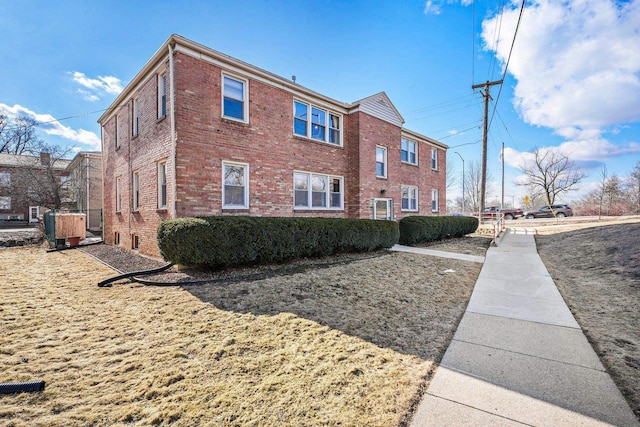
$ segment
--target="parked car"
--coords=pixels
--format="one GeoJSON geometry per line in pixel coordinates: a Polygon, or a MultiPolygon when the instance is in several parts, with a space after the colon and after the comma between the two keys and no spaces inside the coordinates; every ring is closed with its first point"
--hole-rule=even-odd
{"type": "Polygon", "coordinates": [[[567,205],[563,204],[555,204],[550,207],[548,206],[543,206],[533,211],[528,211],[524,212],[524,217],[528,219],[537,218],[549,218],[554,217],[554,212],[556,217],[562,217],[573,216],[573,211],[571,207],[567,205]]]}
{"type": "MultiPolygon", "coordinates": [[[[493,206],[484,208],[483,219],[493,219],[503,213],[505,219],[508,220],[516,219],[520,217],[525,213],[520,209],[500,209],[496,206],[493,206]]],[[[478,216],[478,212],[474,212],[472,216],[478,216]]]]}

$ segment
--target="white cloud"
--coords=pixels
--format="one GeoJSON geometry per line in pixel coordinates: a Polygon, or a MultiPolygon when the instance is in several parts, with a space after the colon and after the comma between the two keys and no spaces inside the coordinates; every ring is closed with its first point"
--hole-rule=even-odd
{"type": "Polygon", "coordinates": [[[473,0],[428,0],[425,2],[424,13],[426,15],[439,15],[443,13],[443,6],[447,4],[454,4],[459,3],[463,6],[468,6],[473,4],[473,0]]]}
{"type": "MultiPolygon", "coordinates": [[[[532,125],[550,127],[563,136],[579,132],[592,132],[598,138],[606,127],[640,120],[640,31],[640,0],[621,3],[610,0],[571,0],[559,2],[555,0],[535,0],[524,11],[508,70],[516,79],[514,104],[525,121],[532,125]]],[[[503,17],[496,16],[483,22],[483,38],[488,50],[493,50],[500,61],[506,64],[520,10],[518,2],[504,11],[503,17]],[[494,47],[493,43],[496,25],[501,25],[501,34],[494,47]]]]}
{"type": "Polygon", "coordinates": [[[95,150],[101,150],[101,142],[99,137],[96,133],[82,129],[75,130],[62,124],[49,114],[39,114],[27,108],[17,104],[12,107],[0,102],[0,112],[11,118],[21,117],[21,116],[33,118],[38,124],[38,128],[47,134],[61,137],[68,140],[84,144],[95,150]]]}
{"type": "Polygon", "coordinates": [[[74,81],[86,89],[78,89],[78,92],[82,94],[85,100],[96,101],[100,99],[100,95],[104,94],[117,95],[121,93],[123,89],[120,79],[112,76],[99,76],[96,78],[89,78],[83,73],[78,71],[74,71],[70,73],[72,76],[74,81]]]}

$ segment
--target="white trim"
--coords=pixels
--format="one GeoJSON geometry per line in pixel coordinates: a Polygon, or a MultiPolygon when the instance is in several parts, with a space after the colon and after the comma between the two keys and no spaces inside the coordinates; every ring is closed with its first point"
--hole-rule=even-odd
{"type": "Polygon", "coordinates": [[[417,166],[419,165],[418,156],[418,144],[417,142],[407,138],[401,138],[401,162],[407,164],[417,166]],[[403,151],[402,146],[403,142],[407,142],[407,160],[402,160],[402,153],[403,151]],[[409,149],[412,144],[414,148],[413,154],[415,155],[415,162],[411,162],[410,157],[412,153],[410,149],[409,149]]]}
{"type": "Polygon", "coordinates": [[[294,136],[309,139],[313,141],[323,142],[331,146],[338,147],[343,147],[344,123],[344,116],[336,111],[322,107],[317,104],[299,99],[294,97],[292,107],[293,115],[293,120],[291,124],[292,128],[292,132],[294,136]],[[324,139],[312,138],[312,128],[313,124],[312,117],[313,108],[321,110],[325,113],[324,127],[325,135],[324,139]],[[302,135],[295,132],[296,112],[296,103],[307,105],[306,135],[302,135]],[[330,118],[332,115],[338,117],[339,121],[339,139],[338,143],[330,142],[330,132],[332,128],[330,118]]]}
{"type": "Polygon", "coordinates": [[[299,170],[293,170],[293,206],[294,210],[299,211],[319,210],[324,211],[340,211],[344,210],[345,181],[343,176],[311,172],[299,170]],[[313,206],[312,176],[326,177],[327,181],[327,187],[325,191],[326,199],[326,207],[321,207],[313,206]],[[307,175],[307,200],[308,204],[304,206],[297,206],[295,196],[296,191],[295,182],[296,174],[307,175]],[[332,195],[331,186],[333,179],[338,179],[340,182],[340,206],[336,207],[331,207],[331,193],[332,195]]]}
{"type": "Polygon", "coordinates": [[[437,150],[436,148],[432,148],[431,151],[431,169],[434,170],[438,170],[438,155],[437,150]]]}
{"type": "Polygon", "coordinates": [[[168,111],[168,106],[167,77],[166,68],[157,73],[157,119],[160,119],[166,116],[168,111]],[[163,111],[162,96],[164,96],[164,111],[163,111]]]}
{"type": "Polygon", "coordinates": [[[375,160],[375,169],[376,177],[379,178],[388,178],[388,151],[387,147],[378,145],[376,145],[375,160]],[[377,159],[378,149],[380,149],[384,150],[384,172],[383,170],[384,175],[378,175],[378,170],[377,165],[378,161],[377,159]]]}
{"type": "Polygon", "coordinates": [[[401,211],[406,212],[418,212],[419,210],[419,190],[417,186],[411,185],[401,185],[401,211]],[[408,202],[409,206],[408,208],[404,208],[402,204],[403,199],[402,194],[402,193],[405,188],[409,191],[409,195],[408,202]],[[415,209],[410,207],[411,205],[411,200],[415,200],[416,207],[415,209]],[[413,199],[409,196],[411,196],[411,190],[415,190],[415,198],[413,199]]]}
{"type": "Polygon", "coordinates": [[[373,198],[373,219],[376,220],[393,220],[393,206],[392,199],[384,198],[373,198]],[[387,216],[384,218],[377,218],[377,209],[376,202],[379,202],[382,201],[386,202],[386,206],[387,216]]]}
{"type": "Polygon", "coordinates": [[[167,169],[167,161],[168,160],[164,159],[157,162],[157,209],[166,209],[168,200],[168,192],[167,169]],[[164,204],[161,203],[162,197],[162,192],[161,171],[163,171],[164,179],[165,195],[164,193],[165,199],[164,204]]]}
{"type": "Polygon", "coordinates": [[[131,121],[131,136],[134,137],[138,136],[140,132],[140,108],[137,94],[132,98],[131,121]]]}
{"type": "Polygon", "coordinates": [[[139,170],[132,171],[132,211],[137,212],[140,210],[140,175],[139,170]]]}
{"type": "Polygon", "coordinates": [[[249,122],[249,81],[247,78],[226,72],[223,70],[221,74],[221,89],[220,93],[221,99],[221,117],[226,119],[248,124],[249,122]],[[235,117],[224,115],[224,101],[225,97],[224,88],[225,87],[224,80],[226,78],[230,78],[228,79],[234,80],[243,84],[243,97],[242,101],[243,105],[243,118],[239,119],[235,117]]]}
{"type": "Polygon", "coordinates": [[[229,161],[222,161],[221,179],[221,195],[222,209],[249,209],[249,183],[250,179],[249,168],[249,164],[245,163],[229,161]],[[244,186],[243,205],[232,204],[225,204],[225,166],[240,166],[244,168],[243,173],[244,186]]]}
{"type": "Polygon", "coordinates": [[[439,212],[439,200],[438,202],[439,193],[437,189],[432,189],[431,211],[434,212],[439,212]],[[434,209],[434,205],[435,203],[435,207],[434,209]]]}
{"type": "Polygon", "coordinates": [[[122,211],[122,203],[121,182],[121,177],[117,176],[115,180],[115,212],[118,213],[122,211]]]}

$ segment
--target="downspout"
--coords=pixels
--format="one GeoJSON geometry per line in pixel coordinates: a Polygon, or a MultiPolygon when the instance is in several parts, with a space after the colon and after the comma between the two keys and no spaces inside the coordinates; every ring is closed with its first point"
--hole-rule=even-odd
{"type": "Polygon", "coordinates": [[[172,198],[170,216],[173,220],[177,217],[176,210],[177,178],[176,173],[177,169],[176,162],[177,158],[176,149],[177,140],[176,135],[175,112],[175,88],[174,65],[172,42],[168,43],[169,54],[170,82],[171,86],[170,95],[170,115],[171,147],[172,171],[171,200],[172,198]]]}

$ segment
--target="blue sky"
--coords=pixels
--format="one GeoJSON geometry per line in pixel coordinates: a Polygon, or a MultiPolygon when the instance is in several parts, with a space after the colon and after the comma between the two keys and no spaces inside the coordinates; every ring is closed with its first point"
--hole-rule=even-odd
{"type": "MultiPolygon", "coordinates": [[[[405,127],[449,144],[450,174],[463,175],[459,153],[468,165],[481,159],[482,96],[471,85],[501,79],[514,35],[520,4],[500,1],[443,0],[369,1],[67,1],[0,1],[0,30],[4,40],[0,64],[0,109],[6,114],[24,114],[43,122],[38,134],[49,143],[85,150],[99,149],[100,130],[96,120],[172,32],[289,79],[294,74],[299,84],[341,101],[352,102],[384,90],[406,120],[405,127]]],[[[488,141],[488,170],[493,179],[493,196],[500,196],[500,146],[505,143],[505,192],[507,201],[519,200],[528,190],[514,184],[522,177],[518,167],[528,160],[534,148],[561,152],[585,167],[588,175],[579,190],[564,198],[567,202],[596,187],[602,166],[624,178],[640,159],[640,0],[623,1],[595,0],[529,0],[525,8],[503,87],[494,86],[490,92],[497,103],[488,141]]],[[[448,199],[460,196],[460,180],[449,190],[448,199]]]]}

